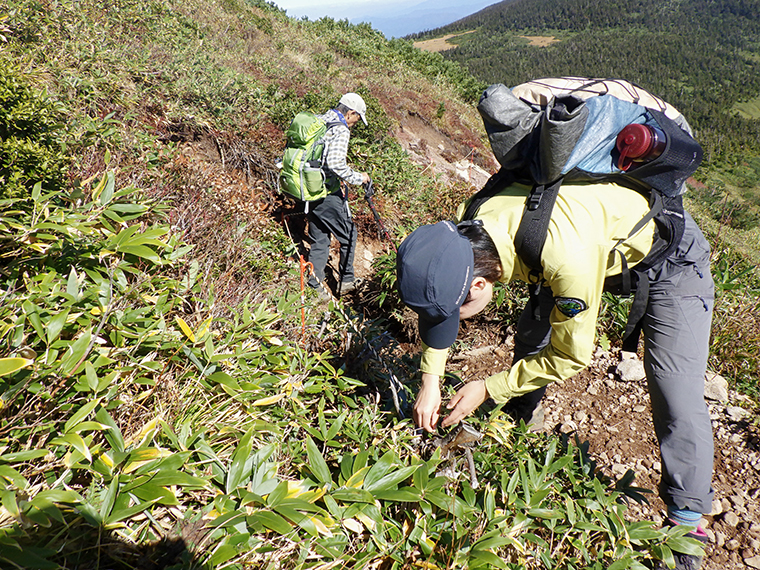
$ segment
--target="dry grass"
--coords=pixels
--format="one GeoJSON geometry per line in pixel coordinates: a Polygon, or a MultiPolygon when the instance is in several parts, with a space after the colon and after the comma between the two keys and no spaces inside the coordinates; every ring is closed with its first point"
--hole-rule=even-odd
{"type": "Polygon", "coordinates": [[[537,47],[546,47],[554,43],[562,41],[552,36],[517,36],[519,37],[528,40],[529,45],[537,47]]]}
{"type": "Polygon", "coordinates": [[[476,30],[468,31],[454,34],[449,34],[439,38],[414,42],[415,47],[422,50],[432,52],[441,52],[456,48],[458,45],[447,41],[453,38],[458,38],[476,31],[476,30]]]}

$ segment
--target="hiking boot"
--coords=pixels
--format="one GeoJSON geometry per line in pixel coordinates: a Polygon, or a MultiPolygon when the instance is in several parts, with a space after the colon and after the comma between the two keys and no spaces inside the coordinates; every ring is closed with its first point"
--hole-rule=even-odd
{"type": "Polygon", "coordinates": [[[349,293],[355,290],[356,288],[363,280],[359,278],[349,281],[345,281],[341,282],[340,289],[340,293],[341,295],[349,293]]]}
{"type": "MultiPolygon", "coordinates": [[[[673,570],[699,570],[701,566],[703,558],[702,556],[673,552],[675,563],[673,570]]],[[[708,542],[708,537],[700,525],[695,530],[684,535],[698,541],[706,545],[708,542]]],[[[657,566],[657,570],[671,570],[663,561],[657,566]]],[[[669,526],[675,526],[678,524],[668,519],[665,524],[669,526]]]]}
{"type": "Polygon", "coordinates": [[[322,287],[320,287],[317,291],[318,297],[320,301],[327,302],[331,299],[331,295],[329,291],[322,287]]]}
{"type": "Polygon", "coordinates": [[[536,433],[544,431],[545,411],[543,405],[539,404],[529,419],[526,425],[530,431],[536,433]]]}
{"type": "Polygon", "coordinates": [[[512,419],[519,426],[520,421],[524,421],[530,432],[537,433],[544,430],[545,412],[543,405],[540,402],[531,412],[521,407],[512,408],[507,404],[504,409],[504,410],[512,419]]]}

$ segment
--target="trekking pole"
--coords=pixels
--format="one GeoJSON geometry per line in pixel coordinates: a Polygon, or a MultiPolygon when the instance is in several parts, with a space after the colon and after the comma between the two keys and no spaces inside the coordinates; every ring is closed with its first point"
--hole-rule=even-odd
{"type": "Polygon", "coordinates": [[[372,199],[374,192],[372,180],[370,179],[364,186],[365,192],[364,197],[368,204],[378,227],[378,232],[380,239],[386,238],[391,245],[397,253],[397,248],[393,239],[390,235],[382,221],[376,209],[372,199]]]}
{"type": "Polygon", "coordinates": [[[348,200],[349,187],[343,182],[341,182],[341,186],[348,219],[350,226],[348,237],[348,245],[345,252],[345,258],[340,262],[338,284],[338,297],[342,296],[343,280],[347,271],[352,254],[355,254],[354,247],[357,237],[357,229],[352,216],[348,200]]]}
{"type": "MultiPolygon", "coordinates": [[[[333,306],[340,313],[344,320],[370,351],[373,356],[387,374],[393,404],[398,417],[403,420],[406,416],[403,411],[408,405],[404,387],[390,367],[358,327],[333,296],[326,284],[314,274],[313,265],[305,260],[302,254],[297,259],[300,265],[301,281],[301,309],[302,331],[302,343],[305,339],[306,325],[305,296],[305,277],[310,274],[314,277],[318,285],[335,301],[333,306]]],[[[290,239],[295,244],[284,214],[281,219],[285,224],[290,239]]]]}

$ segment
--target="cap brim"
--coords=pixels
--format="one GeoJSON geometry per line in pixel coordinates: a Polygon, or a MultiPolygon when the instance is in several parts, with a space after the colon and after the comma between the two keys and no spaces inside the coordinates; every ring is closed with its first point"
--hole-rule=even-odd
{"type": "Polygon", "coordinates": [[[360,114],[360,116],[362,120],[366,127],[367,123],[368,124],[364,114],[360,114]]]}
{"type": "Polygon", "coordinates": [[[431,322],[421,317],[419,319],[418,326],[421,339],[427,346],[437,349],[444,349],[448,348],[455,342],[458,335],[459,327],[459,309],[458,309],[444,320],[436,323],[431,322]]]}

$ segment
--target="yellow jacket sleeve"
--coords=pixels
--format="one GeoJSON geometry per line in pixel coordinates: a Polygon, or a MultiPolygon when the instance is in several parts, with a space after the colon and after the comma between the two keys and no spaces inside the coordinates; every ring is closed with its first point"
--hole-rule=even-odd
{"type": "Polygon", "coordinates": [[[436,349],[421,343],[422,348],[421,357],[421,363],[420,368],[423,373],[427,373],[442,377],[445,373],[445,368],[449,350],[448,348],[442,349],[436,349]]]}

